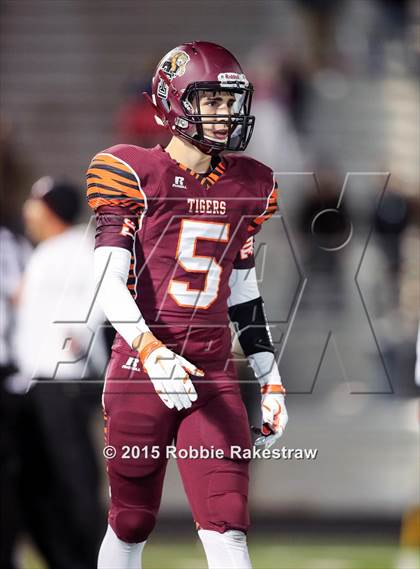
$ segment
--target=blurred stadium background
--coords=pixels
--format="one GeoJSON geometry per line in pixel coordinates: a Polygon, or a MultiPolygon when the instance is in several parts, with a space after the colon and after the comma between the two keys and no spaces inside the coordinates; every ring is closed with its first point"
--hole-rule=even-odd
{"type": "MultiPolygon", "coordinates": [[[[256,132],[248,153],[274,167],[281,191],[281,216],[270,222],[261,235],[258,258],[263,296],[281,358],[279,367],[288,390],[289,427],[282,443],[288,448],[318,448],[317,460],[257,460],[252,467],[251,506],[254,523],[249,541],[256,569],[416,569],[419,526],[410,524],[400,543],[401,519],[419,503],[419,436],[418,393],[414,380],[415,350],[419,313],[419,68],[419,2],[404,0],[271,0],[222,2],[218,0],[64,1],[3,1],[0,6],[1,160],[2,223],[17,232],[24,230],[20,210],[34,181],[42,175],[63,176],[83,187],[85,170],[95,152],[120,141],[149,146],[165,140],[165,134],[155,128],[140,93],[147,89],[152,69],[163,54],[181,42],[199,39],[221,43],[237,55],[255,87],[256,132]],[[340,223],[324,219],[312,234],[309,225],[321,203],[334,207],[346,181],[340,223]],[[351,223],[354,231],[347,245],[329,252],[345,241],[351,223]]],[[[205,568],[175,464],[169,465],[159,523],[145,554],[145,568],[205,568]]],[[[251,422],[258,422],[258,394],[238,353],[238,362],[251,422]]],[[[23,569],[45,567],[27,535],[22,535],[17,552],[23,569]]],[[[99,396],[95,399],[91,426],[101,462],[101,417],[99,396]]],[[[103,504],[108,497],[103,473],[103,504]]],[[[82,221],[90,219],[86,206],[82,221]]]]}

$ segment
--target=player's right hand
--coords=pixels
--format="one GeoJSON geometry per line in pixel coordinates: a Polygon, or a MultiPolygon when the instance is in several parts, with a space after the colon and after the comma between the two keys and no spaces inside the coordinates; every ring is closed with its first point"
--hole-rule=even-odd
{"type": "Polygon", "coordinates": [[[158,340],[153,340],[146,345],[139,353],[143,367],[149,376],[157,393],[165,405],[171,409],[175,407],[178,410],[190,408],[193,402],[197,400],[198,396],[194,386],[189,376],[192,375],[204,376],[204,372],[191,363],[183,357],[169,350],[163,343],[158,340]]]}

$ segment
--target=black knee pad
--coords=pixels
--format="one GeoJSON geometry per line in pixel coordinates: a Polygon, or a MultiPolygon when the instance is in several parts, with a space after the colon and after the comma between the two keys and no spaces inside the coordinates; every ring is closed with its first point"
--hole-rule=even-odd
{"type": "Polygon", "coordinates": [[[154,528],[156,521],[156,517],[155,513],[145,509],[129,508],[120,508],[116,513],[111,513],[110,520],[110,524],[118,538],[128,543],[139,543],[146,540],[154,528]]]}

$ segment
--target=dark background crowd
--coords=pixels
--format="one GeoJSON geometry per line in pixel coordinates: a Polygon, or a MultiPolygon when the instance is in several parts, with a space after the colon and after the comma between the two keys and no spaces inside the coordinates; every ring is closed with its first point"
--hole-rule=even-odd
{"type": "MultiPolygon", "coordinates": [[[[419,497],[418,425],[415,372],[419,309],[419,82],[419,2],[408,0],[238,0],[228,3],[203,0],[121,2],[23,0],[0,3],[0,76],[2,96],[0,114],[0,321],[1,501],[2,567],[24,567],[29,541],[52,569],[92,567],[105,524],[106,492],[101,454],[101,385],[112,333],[101,314],[91,315],[87,309],[93,294],[91,279],[92,221],[84,199],[84,173],[94,153],[115,143],[130,143],[148,147],[167,142],[167,133],[157,126],[141,92],[150,90],[150,77],[159,58],[175,45],[195,39],[219,42],[236,54],[254,87],[255,133],[247,153],[273,167],[280,189],[280,214],[265,227],[257,243],[257,265],[283,379],[288,391],[290,425],[283,441],[287,447],[320,449],[316,464],[258,461],[253,468],[252,507],[257,531],[280,532],[362,528],[397,539],[404,511],[410,520],[419,497]]],[[[186,501],[173,465],[169,469],[161,515],[163,531],[176,520],[180,533],[191,531],[186,501]]],[[[236,345],[235,354],[251,423],[258,421],[259,404],[253,379],[236,345]]],[[[416,538],[409,537],[403,545],[411,549],[416,538]]]]}

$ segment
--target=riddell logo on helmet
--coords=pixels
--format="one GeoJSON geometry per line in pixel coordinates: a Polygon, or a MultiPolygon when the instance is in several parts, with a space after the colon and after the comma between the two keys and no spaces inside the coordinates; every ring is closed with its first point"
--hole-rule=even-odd
{"type": "Polygon", "coordinates": [[[249,83],[245,75],[233,72],[229,72],[225,73],[218,73],[218,80],[222,86],[232,86],[232,82],[238,84],[242,87],[245,87],[249,85],[249,83]]]}

